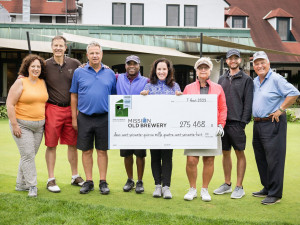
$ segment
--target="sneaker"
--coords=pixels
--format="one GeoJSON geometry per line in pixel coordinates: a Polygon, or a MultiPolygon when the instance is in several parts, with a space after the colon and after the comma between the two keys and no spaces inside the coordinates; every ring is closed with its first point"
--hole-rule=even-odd
{"type": "Polygon", "coordinates": [[[267,197],[268,194],[269,193],[263,190],[265,189],[261,190],[257,192],[253,192],[252,195],[255,197],[267,197]]]}
{"type": "Polygon", "coordinates": [[[280,202],[281,199],[277,197],[274,197],[268,196],[263,200],[261,202],[262,204],[267,205],[272,205],[277,203],[280,202]]]}
{"type": "Polygon", "coordinates": [[[242,198],[245,194],[243,187],[240,187],[236,186],[236,187],[232,193],[231,196],[232,199],[238,199],[242,198]]]}
{"type": "Polygon", "coordinates": [[[18,191],[29,191],[29,187],[28,187],[24,184],[16,184],[15,190],[18,191]]]}
{"type": "Polygon", "coordinates": [[[168,186],[164,186],[162,189],[163,198],[166,199],[172,199],[172,195],[168,186]]]}
{"type": "Polygon", "coordinates": [[[157,185],[156,184],[155,189],[153,193],[153,197],[161,197],[162,193],[162,186],[161,185],[157,185]]]}
{"type": "Polygon", "coordinates": [[[89,180],[91,181],[88,181],[84,182],[81,189],[80,190],[80,194],[86,194],[93,190],[94,190],[94,185],[93,181],[89,180]]]}
{"type": "Polygon", "coordinates": [[[78,176],[78,177],[74,179],[75,178],[72,178],[71,183],[71,185],[77,186],[81,186],[81,188],[84,183],[84,181],[81,176],[78,176]]]}
{"type": "Polygon", "coordinates": [[[218,189],[217,187],[216,191],[215,189],[213,193],[219,195],[227,193],[231,193],[232,192],[232,188],[230,184],[229,186],[227,183],[222,184],[218,189]]]}
{"type": "Polygon", "coordinates": [[[186,200],[190,201],[197,197],[197,189],[196,189],[192,187],[191,187],[188,192],[184,197],[184,200],[186,200]]]}
{"type": "Polygon", "coordinates": [[[101,194],[105,195],[109,194],[110,190],[108,187],[108,183],[105,181],[100,181],[99,188],[99,189],[101,193],[101,194]]]}
{"type": "Polygon", "coordinates": [[[128,179],[126,183],[123,188],[124,193],[125,192],[128,192],[132,190],[134,186],[135,183],[134,182],[132,179],[128,179]]]}
{"type": "Polygon", "coordinates": [[[36,186],[33,186],[29,187],[28,197],[37,197],[37,187],[36,186]]]}
{"type": "Polygon", "coordinates": [[[47,189],[51,192],[55,193],[59,193],[61,191],[57,184],[56,185],[56,180],[54,179],[52,180],[47,182],[47,189]]]}
{"type": "Polygon", "coordinates": [[[138,195],[139,194],[143,192],[144,192],[143,181],[137,181],[135,191],[138,195]]]}
{"type": "Polygon", "coordinates": [[[211,201],[211,197],[209,193],[207,188],[201,188],[201,196],[203,201],[211,201]]]}

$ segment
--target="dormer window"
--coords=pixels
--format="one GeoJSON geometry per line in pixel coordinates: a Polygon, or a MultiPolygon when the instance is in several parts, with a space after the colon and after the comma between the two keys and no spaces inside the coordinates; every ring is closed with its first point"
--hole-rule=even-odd
{"type": "Polygon", "coordinates": [[[291,29],[292,31],[292,20],[293,16],[287,12],[280,8],[273,10],[271,10],[263,19],[267,20],[277,32],[280,37],[282,41],[295,41],[295,39],[292,34],[291,29]]]}
{"type": "Polygon", "coordinates": [[[233,8],[225,9],[225,20],[227,25],[232,28],[247,28],[247,26],[248,14],[244,12],[244,11],[237,7],[231,7],[233,8]]]}
{"type": "Polygon", "coordinates": [[[287,41],[289,40],[290,28],[289,30],[290,24],[290,18],[277,18],[277,29],[276,29],[282,41],[287,41]]]}
{"type": "Polygon", "coordinates": [[[232,16],[232,28],[246,28],[246,17],[244,16],[232,16]]]}

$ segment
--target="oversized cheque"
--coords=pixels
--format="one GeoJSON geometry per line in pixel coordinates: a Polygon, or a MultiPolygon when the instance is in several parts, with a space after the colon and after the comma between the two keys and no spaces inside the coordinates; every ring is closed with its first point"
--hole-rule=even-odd
{"type": "Polygon", "coordinates": [[[112,149],[201,149],[217,149],[217,139],[216,135],[217,125],[217,95],[184,95],[180,96],[166,95],[150,95],[146,96],[136,95],[129,96],[121,95],[111,95],[109,101],[110,105],[109,118],[109,148],[112,149]]]}

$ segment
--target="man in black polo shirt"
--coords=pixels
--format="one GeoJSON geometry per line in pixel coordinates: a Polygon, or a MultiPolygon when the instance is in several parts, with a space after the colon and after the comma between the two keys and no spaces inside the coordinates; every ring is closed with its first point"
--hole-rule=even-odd
{"type": "Polygon", "coordinates": [[[246,167],[246,160],[244,152],[246,143],[246,136],[244,131],[246,124],[250,122],[251,118],[253,95],[253,82],[250,76],[248,75],[239,67],[241,63],[240,52],[236,49],[230,49],[227,53],[226,58],[226,62],[229,68],[229,69],[225,74],[221,76],[218,82],[222,87],[226,96],[227,112],[227,117],[226,124],[224,128],[224,135],[222,138],[223,160],[223,166],[225,179],[225,183],[221,185],[218,189],[214,190],[214,194],[223,194],[233,192],[232,193],[230,198],[237,199],[242,198],[245,194],[242,184],[246,167]],[[233,147],[235,151],[237,159],[237,182],[234,191],[232,192],[231,181],[231,172],[232,168],[231,153],[231,147],[233,147]]]}
{"type": "Polygon", "coordinates": [[[46,81],[49,99],[46,105],[45,139],[45,144],[47,147],[45,156],[48,170],[48,176],[47,189],[51,192],[60,192],[60,189],[56,183],[54,175],[54,170],[56,158],[56,147],[58,144],[58,140],[60,140],[60,144],[64,144],[68,145],[68,158],[71,168],[72,176],[71,185],[82,186],[84,180],[78,175],[78,155],[76,146],[77,140],[77,131],[74,130],[72,126],[72,117],[70,103],[70,93],[69,91],[71,86],[74,70],[78,68],[81,64],[77,59],[66,57],[64,54],[67,48],[66,43],[66,39],[62,36],[57,36],[52,39],[51,48],[52,46],[53,55],[50,59],[46,60],[46,81]]]}

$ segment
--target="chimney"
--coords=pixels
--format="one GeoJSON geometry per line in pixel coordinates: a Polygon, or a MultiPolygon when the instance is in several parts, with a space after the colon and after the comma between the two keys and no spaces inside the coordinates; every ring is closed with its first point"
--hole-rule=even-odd
{"type": "Polygon", "coordinates": [[[30,0],[23,0],[23,22],[28,23],[30,22],[30,0]]]}

